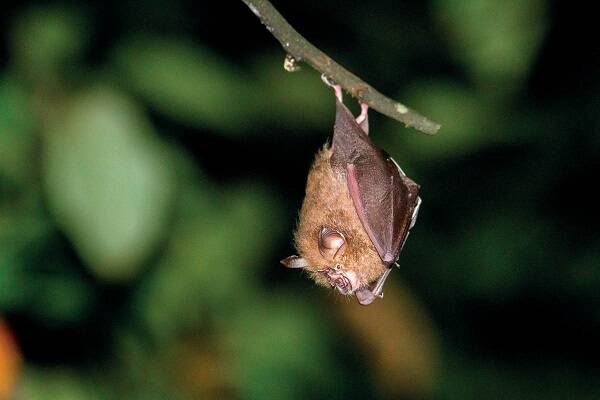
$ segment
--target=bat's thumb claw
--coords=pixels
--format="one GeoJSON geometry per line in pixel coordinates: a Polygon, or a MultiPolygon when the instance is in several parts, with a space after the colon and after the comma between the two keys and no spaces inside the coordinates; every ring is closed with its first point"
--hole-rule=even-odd
{"type": "Polygon", "coordinates": [[[371,291],[371,290],[365,288],[363,289],[359,289],[355,294],[360,304],[365,306],[371,304],[378,296],[374,295],[371,291]]]}

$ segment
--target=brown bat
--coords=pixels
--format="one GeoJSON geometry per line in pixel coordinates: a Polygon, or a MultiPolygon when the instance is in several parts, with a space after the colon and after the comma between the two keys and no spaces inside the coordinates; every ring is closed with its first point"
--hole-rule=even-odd
{"type": "Polygon", "coordinates": [[[281,261],[288,268],[303,268],[317,284],[334,288],[344,295],[355,295],[361,304],[368,305],[377,297],[383,297],[383,285],[394,264],[396,264],[405,241],[416,220],[421,200],[419,196],[419,185],[407,177],[395,161],[371,142],[368,135],[368,106],[361,103],[361,113],[356,119],[343,103],[341,88],[335,84],[336,102],[336,117],[331,145],[327,144],[317,154],[308,176],[305,196],[295,234],[295,244],[299,255],[293,255],[281,261]]]}

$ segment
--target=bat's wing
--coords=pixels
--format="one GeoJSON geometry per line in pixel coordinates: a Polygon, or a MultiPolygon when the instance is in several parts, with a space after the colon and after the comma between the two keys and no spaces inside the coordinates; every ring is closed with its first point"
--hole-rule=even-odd
{"type": "Polygon", "coordinates": [[[333,154],[331,160],[332,166],[339,170],[343,170],[346,175],[348,187],[358,216],[364,228],[383,261],[388,265],[397,261],[402,246],[415,217],[420,200],[418,196],[419,186],[403,173],[393,159],[372,144],[369,138],[357,123],[349,110],[341,102],[337,101],[336,118],[332,143],[333,154]]]}

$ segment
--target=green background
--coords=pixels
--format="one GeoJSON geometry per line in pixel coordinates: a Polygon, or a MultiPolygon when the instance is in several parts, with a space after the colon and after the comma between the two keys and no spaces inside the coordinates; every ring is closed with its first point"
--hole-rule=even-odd
{"type": "Polygon", "coordinates": [[[381,91],[443,124],[439,136],[429,137],[371,111],[372,140],[392,155],[422,188],[423,203],[418,222],[388,283],[384,299],[368,307],[313,285],[304,274],[282,268],[278,260],[293,253],[292,236],[312,156],[333,131],[334,97],[308,65],[291,74],[283,70],[284,51],[246,6],[241,2],[142,1],[7,3],[0,18],[0,318],[15,340],[23,361],[17,371],[14,399],[431,399],[595,399],[600,397],[600,248],[598,203],[600,72],[594,29],[596,16],[575,2],[466,0],[399,1],[314,1],[274,3],[295,27],[322,50],[381,91]]]}

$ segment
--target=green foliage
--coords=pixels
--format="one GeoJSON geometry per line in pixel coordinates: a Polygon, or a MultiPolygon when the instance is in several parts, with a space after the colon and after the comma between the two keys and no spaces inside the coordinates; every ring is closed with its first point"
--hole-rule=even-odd
{"type": "Polygon", "coordinates": [[[156,245],[165,225],[174,186],[174,176],[166,151],[162,149],[153,134],[151,126],[138,109],[124,97],[107,89],[95,88],[72,98],[72,104],[67,104],[63,117],[51,123],[44,133],[43,176],[50,208],[61,227],[73,242],[82,258],[100,278],[111,280],[130,279],[134,277],[143,261],[156,245]]]}
{"type": "Polygon", "coordinates": [[[546,31],[546,3],[541,0],[523,2],[516,0],[503,1],[485,0],[440,1],[433,1],[436,16],[449,35],[448,44],[453,48],[455,57],[462,63],[477,82],[489,87],[505,90],[519,84],[528,74],[546,31]]]}
{"type": "Polygon", "coordinates": [[[35,138],[33,131],[33,120],[27,92],[23,84],[15,79],[7,76],[0,81],[0,117],[0,179],[8,180],[13,184],[24,181],[33,173],[32,166],[28,161],[33,154],[33,149],[35,138]]]}
{"type": "Polygon", "coordinates": [[[194,126],[205,126],[227,130],[239,131],[252,112],[252,105],[256,103],[256,91],[247,84],[240,73],[202,48],[176,40],[167,40],[160,38],[143,37],[126,41],[116,50],[115,63],[127,83],[153,106],[165,114],[194,126]]]}
{"type": "Polygon", "coordinates": [[[55,400],[102,399],[107,397],[107,390],[100,385],[97,385],[93,382],[86,379],[82,379],[81,375],[74,371],[55,369],[50,371],[36,370],[32,370],[26,371],[27,386],[23,389],[23,394],[26,398],[34,400],[42,399],[55,400]]]}
{"type": "Polygon", "coordinates": [[[181,40],[141,36],[123,41],[114,52],[113,64],[122,81],[156,110],[189,126],[200,128],[211,128],[228,135],[243,136],[254,133],[247,127],[258,126],[267,122],[276,123],[284,119],[298,126],[317,125],[327,120],[327,103],[323,96],[315,97],[315,91],[326,91],[319,81],[305,71],[293,74],[286,73],[282,67],[283,56],[261,60],[253,71],[241,70],[202,47],[181,40]],[[298,110],[311,111],[299,114],[298,110]]]}
{"type": "Polygon", "coordinates": [[[415,107],[428,115],[453,115],[444,124],[445,135],[440,135],[427,141],[415,135],[410,135],[403,140],[410,150],[409,154],[414,154],[416,158],[424,158],[430,162],[438,162],[462,156],[481,149],[494,143],[495,139],[494,122],[494,104],[489,104],[489,101],[471,89],[447,82],[429,82],[420,84],[406,94],[409,102],[415,107]]]}
{"type": "MultiPolygon", "coordinates": [[[[12,329],[23,357],[14,398],[39,399],[218,399],[407,398],[462,399],[484,395],[488,398],[598,398],[600,388],[593,380],[598,361],[589,359],[600,322],[600,255],[594,211],[599,198],[588,187],[595,182],[598,165],[597,93],[557,90],[541,51],[564,50],[548,33],[559,27],[556,5],[546,1],[435,0],[430,3],[385,1],[345,5],[342,15],[325,1],[309,14],[291,3],[281,10],[309,38],[359,75],[387,84],[379,89],[443,124],[435,138],[417,134],[371,112],[371,136],[422,186],[423,208],[401,258],[402,269],[391,276],[385,300],[366,309],[312,284],[300,273],[284,270],[277,261],[293,251],[290,242],[312,154],[330,135],[334,114],[333,96],[308,65],[293,74],[283,70],[283,52],[241,2],[191,12],[184,3],[89,4],[14,6],[9,23],[2,27],[9,57],[0,73],[0,340],[5,326],[12,329]]],[[[597,71],[571,69],[569,63],[556,69],[597,88],[597,71]]],[[[0,347],[0,399],[3,381],[4,349],[0,347]]]]}
{"type": "Polygon", "coordinates": [[[86,44],[87,38],[87,23],[82,13],[75,9],[56,6],[47,6],[32,8],[20,15],[14,24],[12,35],[12,53],[14,64],[31,78],[42,81],[50,78],[61,71],[65,64],[75,62],[81,54],[86,44]]]}

